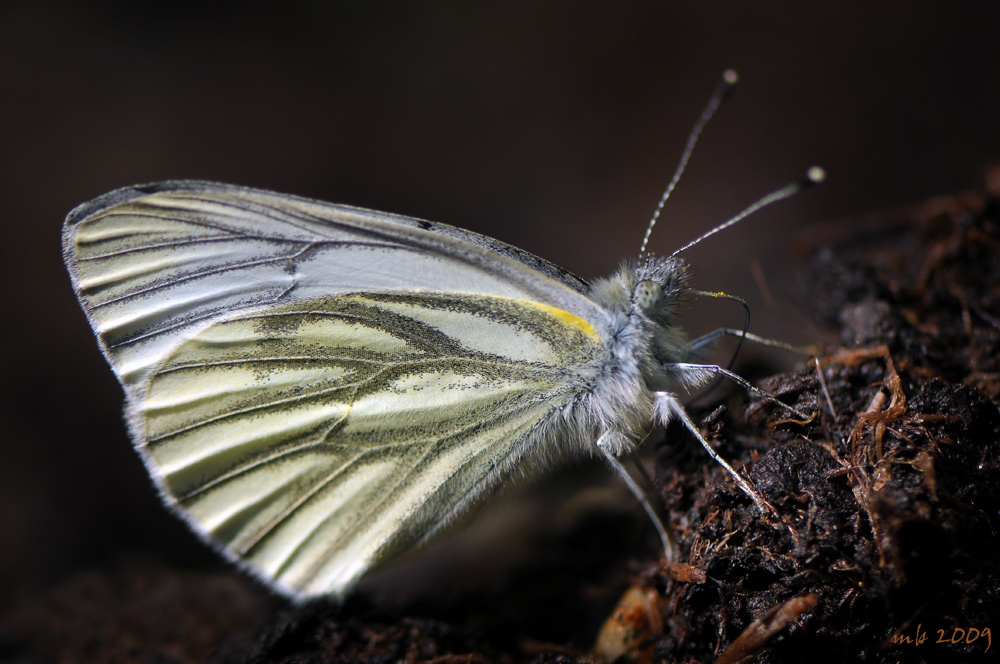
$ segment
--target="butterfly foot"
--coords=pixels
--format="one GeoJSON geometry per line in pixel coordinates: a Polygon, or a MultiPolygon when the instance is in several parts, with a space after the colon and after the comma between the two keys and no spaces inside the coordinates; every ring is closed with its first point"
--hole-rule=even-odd
{"type": "Polygon", "coordinates": [[[670,420],[678,420],[696,438],[711,457],[727,471],[741,489],[754,503],[763,514],[772,515],[776,514],[774,509],[761,494],[715,451],[701,433],[687,414],[678,400],[671,393],[658,391],[654,407],[654,413],[661,424],[665,426],[670,420]]]}
{"type": "Polygon", "coordinates": [[[611,467],[624,482],[643,507],[657,531],[664,549],[666,561],[670,563],[675,560],[674,546],[661,521],[652,506],[646,494],[638,485],[612,451],[612,449],[621,449],[620,445],[616,446],[617,438],[621,437],[620,433],[609,431],[600,436],[596,443],[597,448],[611,467]]]}

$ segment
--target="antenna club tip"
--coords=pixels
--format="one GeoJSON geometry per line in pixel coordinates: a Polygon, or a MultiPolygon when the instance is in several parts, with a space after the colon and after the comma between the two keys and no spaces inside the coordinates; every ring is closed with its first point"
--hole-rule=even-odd
{"type": "Polygon", "coordinates": [[[722,77],[725,84],[732,86],[737,84],[739,80],[739,76],[737,72],[733,69],[726,69],[723,73],[722,77]]]}
{"type": "Polygon", "coordinates": [[[812,166],[807,171],[804,180],[804,184],[809,185],[815,185],[824,182],[826,178],[826,170],[819,166],[812,166]]]}

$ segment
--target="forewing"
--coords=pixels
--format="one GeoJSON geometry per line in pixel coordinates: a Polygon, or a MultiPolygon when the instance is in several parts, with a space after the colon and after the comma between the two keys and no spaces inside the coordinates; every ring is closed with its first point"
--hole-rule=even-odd
{"type": "Polygon", "coordinates": [[[239,312],[358,291],[421,290],[490,295],[537,301],[594,323],[603,313],[585,294],[587,287],[581,280],[543,260],[495,240],[440,224],[258,190],[204,182],[179,181],[120,189],[81,206],[69,214],[64,231],[64,256],[78,295],[105,354],[127,391],[140,397],[151,374],[173,349],[208,325],[239,312]]]}
{"type": "Polygon", "coordinates": [[[197,530],[286,592],[293,595],[340,594],[364,572],[420,542],[498,482],[540,440],[563,408],[590,386],[602,348],[598,334],[586,321],[536,302],[491,296],[429,293],[362,293],[323,298],[241,314],[207,327],[173,351],[152,378],[146,401],[133,404],[133,418],[143,426],[141,451],[168,502],[178,508],[197,530]]]}

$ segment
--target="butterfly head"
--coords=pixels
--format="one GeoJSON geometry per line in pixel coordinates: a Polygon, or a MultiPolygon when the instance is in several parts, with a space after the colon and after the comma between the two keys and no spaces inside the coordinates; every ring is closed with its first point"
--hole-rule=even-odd
{"type": "Polygon", "coordinates": [[[661,325],[665,324],[676,312],[688,290],[686,264],[679,258],[651,258],[627,267],[622,270],[631,272],[625,280],[631,291],[630,303],[633,314],[639,315],[661,325]]]}
{"type": "Polygon", "coordinates": [[[688,355],[688,345],[684,334],[677,322],[677,314],[690,292],[686,263],[677,257],[655,258],[626,261],[614,276],[593,282],[591,296],[609,313],[608,349],[618,366],[631,367],[644,376],[647,385],[654,389],[664,389],[670,385],[661,367],[666,364],[685,360],[688,355]]]}
{"type": "Polygon", "coordinates": [[[627,260],[614,276],[593,282],[591,296],[608,310],[633,321],[640,326],[665,325],[677,311],[689,291],[686,263],[678,257],[627,260]]]}

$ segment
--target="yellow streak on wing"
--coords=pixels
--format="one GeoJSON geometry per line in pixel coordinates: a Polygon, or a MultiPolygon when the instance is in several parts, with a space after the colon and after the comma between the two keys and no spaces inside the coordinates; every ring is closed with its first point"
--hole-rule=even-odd
{"type": "Polygon", "coordinates": [[[601,338],[596,329],[587,321],[569,312],[542,303],[526,300],[518,300],[519,304],[536,308],[548,314],[563,324],[567,326],[578,330],[596,342],[600,342],[601,338]]]}

